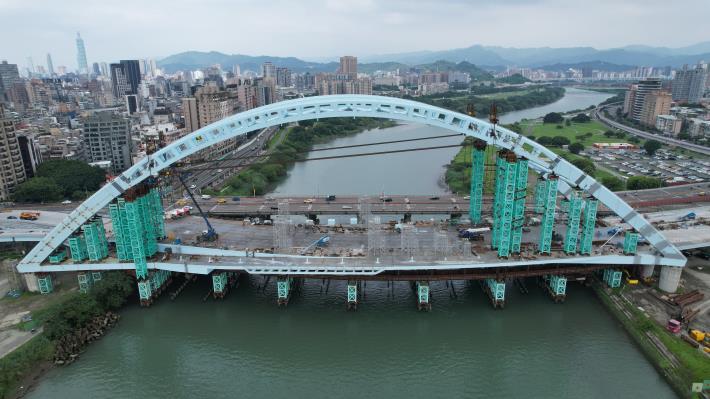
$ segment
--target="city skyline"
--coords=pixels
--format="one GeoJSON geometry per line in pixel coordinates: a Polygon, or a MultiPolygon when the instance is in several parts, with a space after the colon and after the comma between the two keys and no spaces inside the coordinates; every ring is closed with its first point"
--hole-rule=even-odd
{"type": "MultiPolygon", "coordinates": [[[[215,51],[253,55],[292,56],[310,60],[336,59],[342,53],[358,54],[362,58],[375,55],[414,51],[441,50],[471,46],[475,44],[510,47],[569,47],[586,46],[605,49],[634,45],[680,47],[706,40],[703,27],[710,13],[700,0],[684,1],[685,8],[696,10],[691,13],[667,13],[667,2],[632,0],[621,5],[605,0],[592,7],[574,6],[558,0],[520,0],[503,5],[455,0],[448,0],[445,7],[439,2],[424,0],[415,5],[402,1],[379,3],[369,0],[346,2],[331,0],[310,0],[307,5],[279,2],[263,5],[247,0],[235,3],[215,1],[221,12],[190,20],[189,35],[171,36],[170,26],[174,26],[175,18],[159,18],[169,6],[174,16],[191,15],[197,7],[188,2],[166,3],[159,1],[131,6],[131,1],[116,5],[100,5],[82,1],[75,1],[60,5],[1,0],[0,11],[6,16],[0,34],[24,39],[7,42],[0,58],[20,64],[29,57],[38,60],[51,51],[54,63],[76,70],[75,34],[79,30],[85,40],[89,65],[94,62],[136,58],[160,58],[184,51],[215,51]],[[268,14],[273,22],[266,40],[253,41],[250,35],[232,35],[229,20],[238,13],[243,16],[268,14]],[[604,29],[579,29],[602,16],[606,19],[604,29]],[[663,29],[646,21],[663,17],[663,29]],[[72,9],[73,18],[62,18],[67,9],[72,9]],[[450,20],[461,20],[461,24],[451,24],[450,20]],[[306,23],[312,19],[318,24],[306,23]],[[620,28],[625,35],[618,35],[620,28]]],[[[241,18],[240,32],[258,31],[260,18],[241,18]]]]}

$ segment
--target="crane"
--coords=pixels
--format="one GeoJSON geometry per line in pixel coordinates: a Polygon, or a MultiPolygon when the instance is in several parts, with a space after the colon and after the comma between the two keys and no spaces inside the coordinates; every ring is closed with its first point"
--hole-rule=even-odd
{"type": "Polygon", "coordinates": [[[218,235],[210,223],[207,217],[202,210],[200,206],[194,197],[191,191],[187,185],[184,180],[183,173],[179,172],[176,173],[180,182],[188,194],[190,198],[197,208],[201,216],[207,225],[207,229],[202,234],[197,236],[197,242],[212,242],[218,240],[218,235]]]}
{"type": "Polygon", "coordinates": [[[324,235],[317,240],[313,242],[307,246],[301,251],[301,255],[305,254],[307,252],[311,249],[314,248],[327,246],[329,244],[330,238],[328,235],[324,235]]]}

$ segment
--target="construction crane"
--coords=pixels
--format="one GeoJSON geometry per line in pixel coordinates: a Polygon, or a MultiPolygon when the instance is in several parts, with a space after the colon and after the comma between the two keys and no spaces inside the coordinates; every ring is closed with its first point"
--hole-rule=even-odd
{"type": "Polygon", "coordinates": [[[184,180],[183,174],[181,172],[177,171],[176,175],[190,198],[197,208],[201,217],[202,217],[206,224],[208,228],[202,234],[197,236],[197,242],[212,242],[218,240],[218,235],[210,223],[207,217],[202,210],[200,206],[194,197],[191,191],[184,180]]]}

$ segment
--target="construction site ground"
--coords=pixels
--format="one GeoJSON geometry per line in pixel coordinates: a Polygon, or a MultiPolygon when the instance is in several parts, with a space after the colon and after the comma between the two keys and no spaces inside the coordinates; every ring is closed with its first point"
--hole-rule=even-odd
{"type": "MultiPolygon", "coordinates": [[[[72,273],[58,273],[53,280],[55,284],[55,291],[48,295],[42,295],[38,293],[23,292],[19,298],[14,298],[4,295],[0,296],[0,359],[32,338],[39,330],[32,332],[31,323],[25,325],[22,321],[23,317],[48,306],[58,301],[67,293],[76,289],[76,276],[72,273]]],[[[0,286],[13,288],[14,280],[8,271],[8,267],[17,261],[5,260],[0,262],[0,286]]]]}
{"type": "MultiPolygon", "coordinates": [[[[691,255],[681,277],[679,292],[688,292],[696,290],[704,294],[704,299],[686,306],[699,311],[693,320],[684,329],[692,328],[710,332],[710,262],[691,255]]],[[[658,298],[665,295],[656,288],[643,285],[627,285],[624,291],[624,296],[630,300],[634,305],[640,308],[660,324],[665,326],[669,319],[678,317],[681,311],[680,307],[672,305],[658,298]]]]}

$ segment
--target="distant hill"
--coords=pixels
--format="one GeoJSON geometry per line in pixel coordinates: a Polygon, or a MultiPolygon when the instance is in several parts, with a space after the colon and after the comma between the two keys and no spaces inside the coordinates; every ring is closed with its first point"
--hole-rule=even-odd
{"type": "Polygon", "coordinates": [[[264,62],[271,61],[275,66],[286,67],[296,72],[330,72],[336,70],[338,66],[337,62],[323,63],[309,62],[293,57],[252,56],[239,54],[230,55],[214,51],[208,52],[189,51],[169,56],[159,61],[158,65],[162,68],[171,73],[181,70],[195,70],[219,63],[224,70],[231,70],[234,65],[239,65],[242,71],[250,70],[258,72],[264,62]]]}
{"type": "MultiPolygon", "coordinates": [[[[516,48],[474,45],[469,47],[438,51],[423,51],[360,57],[359,69],[363,72],[371,73],[377,70],[388,71],[412,67],[429,68],[433,66],[446,67],[458,64],[457,69],[467,71],[476,79],[487,80],[485,69],[500,70],[508,66],[530,67],[537,68],[546,66],[585,65],[609,68],[608,70],[628,70],[636,66],[677,67],[687,64],[694,64],[701,60],[710,61],[710,41],[689,46],[674,48],[633,45],[620,48],[601,50],[589,47],[554,48],[550,47],[528,48],[516,48]]],[[[180,70],[194,70],[217,64],[228,70],[235,65],[240,65],[241,70],[259,71],[263,62],[270,61],[276,65],[286,67],[295,72],[332,72],[338,69],[338,62],[312,62],[293,57],[252,56],[240,54],[226,54],[214,51],[208,52],[188,51],[167,57],[157,62],[160,67],[171,73],[180,70]]]]}

